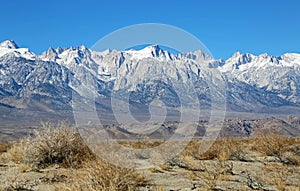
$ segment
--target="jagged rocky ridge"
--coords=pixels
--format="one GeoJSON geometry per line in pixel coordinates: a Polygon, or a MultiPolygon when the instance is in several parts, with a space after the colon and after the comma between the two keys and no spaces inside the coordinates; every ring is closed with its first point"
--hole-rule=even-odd
{"type": "Polygon", "coordinates": [[[140,50],[129,50],[125,51],[107,50],[103,52],[97,52],[82,46],[74,48],[52,48],[38,56],[26,48],[19,48],[14,41],[5,41],[0,44],[0,106],[10,108],[19,108],[52,112],[71,109],[72,95],[82,97],[83,103],[87,98],[81,88],[92,89],[96,86],[97,96],[97,106],[103,109],[109,109],[108,101],[112,93],[117,93],[122,96],[128,95],[130,103],[140,105],[147,105],[156,98],[163,101],[165,105],[171,108],[175,108],[181,105],[192,106],[194,100],[188,96],[180,97],[192,90],[188,84],[192,84],[203,108],[209,108],[212,100],[218,105],[218,98],[222,98],[223,86],[218,83],[222,81],[226,83],[226,99],[227,109],[235,111],[262,112],[280,107],[299,108],[300,104],[300,54],[289,53],[276,57],[265,54],[257,56],[250,54],[235,53],[229,60],[216,60],[200,51],[177,54],[172,54],[156,45],[150,46],[140,50]],[[213,74],[216,71],[220,72],[221,76],[213,74]],[[213,88],[214,95],[210,95],[213,88]]]}

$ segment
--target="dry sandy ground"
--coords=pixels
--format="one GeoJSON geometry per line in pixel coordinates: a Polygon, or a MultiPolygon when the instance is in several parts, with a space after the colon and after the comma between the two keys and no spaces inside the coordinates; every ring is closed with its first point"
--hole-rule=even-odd
{"type": "MultiPolygon", "coordinates": [[[[147,179],[148,183],[140,187],[139,190],[169,190],[238,190],[290,190],[295,191],[299,190],[300,184],[300,166],[289,164],[289,159],[280,158],[273,156],[264,156],[255,152],[249,152],[238,159],[220,160],[216,159],[208,160],[200,160],[188,155],[183,155],[166,160],[166,164],[156,165],[150,168],[137,170],[147,179]]],[[[62,168],[56,165],[51,166],[43,169],[32,168],[24,164],[17,164],[6,158],[6,152],[3,152],[0,165],[0,190],[52,190],[67,190],[72,183],[72,177],[78,169],[62,168]]],[[[140,164],[145,163],[152,163],[148,157],[142,158],[138,157],[135,161],[140,164]]]]}

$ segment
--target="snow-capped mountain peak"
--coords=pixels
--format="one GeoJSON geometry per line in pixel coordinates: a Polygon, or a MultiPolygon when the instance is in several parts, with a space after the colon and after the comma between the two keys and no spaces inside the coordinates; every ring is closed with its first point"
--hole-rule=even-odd
{"type": "Polygon", "coordinates": [[[227,72],[236,70],[240,69],[240,67],[247,64],[252,62],[256,57],[254,55],[247,53],[248,54],[243,54],[239,52],[235,52],[232,57],[227,60],[226,60],[225,64],[221,67],[221,71],[223,72],[227,72]]]}
{"type": "Polygon", "coordinates": [[[255,56],[249,53],[243,54],[239,52],[237,52],[235,53],[234,54],[231,59],[236,60],[238,63],[243,64],[250,62],[251,62],[254,57],[255,56]]]}
{"type": "Polygon", "coordinates": [[[11,40],[8,40],[4,41],[0,43],[0,47],[5,48],[14,49],[18,49],[19,48],[17,44],[16,45],[15,41],[11,40]]]}
{"type": "Polygon", "coordinates": [[[278,58],[283,61],[288,65],[300,65],[300,54],[294,53],[287,53],[283,55],[278,58]]]}
{"type": "MultiPolygon", "coordinates": [[[[158,97],[164,100],[168,106],[177,106],[180,101],[172,90],[173,85],[168,82],[176,82],[179,91],[184,93],[187,82],[192,82],[199,97],[204,104],[209,105],[211,97],[208,86],[212,85],[218,92],[219,82],[218,77],[210,74],[212,68],[220,71],[228,86],[228,104],[234,109],[254,110],[260,107],[290,105],[300,107],[300,54],[288,53],[278,57],[272,56],[266,54],[255,56],[251,54],[236,53],[230,58],[226,60],[217,60],[200,51],[176,54],[172,54],[156,45],[152,45],[139,50],[128,50],[124,51],[110,50],[99,52],[89,49],[84,46],[54,49],[50,47],[47,51],[37,57],[26,48],[18,48],[13,41],[4,41],[0,47],[0,104],[5,102],[5,96],[16,96],[21,99],[34,93],[40,96],[50,95],[63,103],[67,103],[64,97],[67,91],[74,91],[83,96],[85,95],[78,84],[82,84],[89,88],[92,80],[97,83],[97,92],[103,97],[110,96],[112,92],[132,92],[132,101],[139,103],[146,103],[158,97]]],[[[185,100],[190,101],[187,97],[185,100]]]]}
{"type": "Polygon", "coordinates": [[[31,60],[35,60],[36,59],[36,55],[27,48],[19,48],[15,41],[11,40],[7,40],[0,43],[0,57],[4,56],[5,55],[11,54],[15,56],[16,57],[20,57],[31,60]]]}
{"type": "Polygon", "coordinates": [[[63,48],[59,47],[58,47],[54,50],[59,54],[60,54],[65,50],[63,48]]]}
{"type": "Polygon", "coordinates": [[[235,52],[232,57],[238,57],[242,55],[242,53],[238,51],[239,52],[235,52]]]}
{"type": "Polygon", "coordinates": [[[49,47],[49,49],[45,52],[42,53],[41,58],[44,59],[48,59],[50,61],[54,61],[58,58],[58,54],[56,50],[51,47],[49,47]]]}
{"type": "Polygon", "coordinates": [[[124,51],[124,52],[129,54],[133,56],[132,57],[131,59],[136,59],[136,60],[148,58],[157,58],[161,60],[172,60],[173,58],[171,54],[167,51],[160,48],[159,45],[150,45],[140,50],[136,50],[130,49],[132,50],[124,51]]]}
{"type": "Polygon", "coordinates": [[[153,57],[154,55],[154,57],[157,56],[155,57],[159,56],[159,55],[163,50],[158,46],[160,45],[150,45],[152,46],[148,46],[138,52],[145,53],[151,53],[153,57]]]}

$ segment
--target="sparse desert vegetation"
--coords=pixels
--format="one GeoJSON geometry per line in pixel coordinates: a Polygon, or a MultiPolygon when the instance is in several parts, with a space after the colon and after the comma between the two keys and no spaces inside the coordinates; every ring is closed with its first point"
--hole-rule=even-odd
{"type": "MultiPolygon", "coordinates": [[[[55,126],[48,123],[39,130],[35,132],[30,136],[15,143],[6,143],[0,144],[0,190],[110,190],[227,190],[299,190],[300,184],[300,138],[281,136],[275,131],[261,131],[250,138],[232,138],[228,137],[217,140],[213,143],[209,150],[203,153],[199,152],[199,146],[204,143],[202,139],[190,141],[185,149],[175,157],[166,159],[164,164],[157,165],[149,169],[142,169],[136,170],[123,168],[112,164],[94,155],[85,144],[75,129],[63,122],[55,126]]],[[[126,141],[118,142],[124,146],[139,149],[158,146],[164,141],[150,141],[126,141]]],[[[140,160],[148,160],[147,157],[136,157],[140,160]]]]}
{"type": "Polygon", "coordinates": [[[3,152],[7,152],[8,148],[9,150],[12,145],[12,143],[1,143],[0,146],[0,154],[5,153],[3,152]]]}
{"type": "Polygon", "coordinates": [[[55,164],[59,165],[62,167],[76,167],[80,165],[83,161],[90,160],[95,158],[94,154],[90,151],[74,128],[70,127],[65,123],[60,123],[56,126],[53,127],[50,123],[47,123],[42,125],[41,129],[34,131],[33,135],[29,137],[23,139],[19,142],[15,144],[9,149],[7,153],[9,158],[16,163],[21,163],[26,164],[37,167],[44,167],[55,164]]]}
{"type": "Polygon", "coordinates": [[[2,190],[43,190],[44,188],[38,185],[51,183],[54,190],[134,190],[135,187],[146,184],[145,178],[134,170],[130,169],[126,169],[113,165],[106,161],[98,158],[91,152],[74,128],[70,127],[66,123],[61,123],[54,127],[50,124],[44,124],[40,131],[36,131],[33,136],[21,140],[13,145],[9,148],[8,144],[1,144],[1,148],[8,148],[3,150],[1,157],[2,167],[4,167],[6,172],[1,182],[2,190]],[[37,172],[44,174],[38,178],[32,173],[37,172]]]}

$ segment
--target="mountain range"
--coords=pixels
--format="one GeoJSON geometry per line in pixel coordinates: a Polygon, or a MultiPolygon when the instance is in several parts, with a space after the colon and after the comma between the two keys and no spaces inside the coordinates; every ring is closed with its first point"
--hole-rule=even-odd
{"type": "Polygon", "coordinates": [[[226,110],[232,112],[269,113],[289,113],[298,112],[300,107],[300,54],[288,53],[281,56],[273,56],[266,54],[256,56],[249,53],[245,54],[237,53],[227,60],[215,59],[199,50],[193,52],[174,54],[162,49],[157,45],[148,46],[140,50],[128,50],[124,51],[110,50],[99,52],[89,49],[84,46],[64,48],[51,48],[39,55],[34,53],[27,48],[20,48],[12,39],[0,43],[0,107],[2,114],[11,110],[26,111],[41,111],[49,113],[56,113],[72,110],[72,95],[82,98],[83,102],[89,99],[85,90],[96,90],[96,96],[97,108],[107,111],[112,109],[109,101],[112,95],[119,95],[118,99],[128,99],[134,108],[142,108],[149,105],[153,100],[159,99],[169,108],[177,108],[183,105],[191,108],[196,100],[189,94],[195,94],[199,100],[201,108],[212,108],[212,102],[217,106],[225,103],[226,110]]]}

